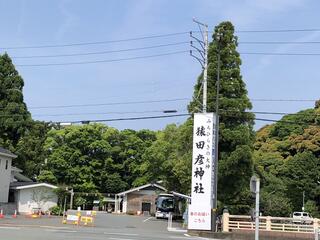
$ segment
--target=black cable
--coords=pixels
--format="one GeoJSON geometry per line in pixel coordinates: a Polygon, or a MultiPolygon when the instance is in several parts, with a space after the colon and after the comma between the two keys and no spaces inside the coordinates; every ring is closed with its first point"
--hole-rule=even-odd
{"type": "Polygon", "coordinates": [[[31,107],[28,109],[46,109],[55,108],[53,109],[60,108],[67,108],[82,107],[101,106],[105,106],[124,105],[138,104],[155,103],[167,102],[184,101],[189,100],[189,98],[174,98],[176,99],[171,99],[153,100],[136,101],[120,102],[101,103],[95,104],[83,104],[65,105],[46,106],[31,107]]]}
{"type": "Polygon", "coordinates": [[[103,60],[90,61],[74,62],[58,63],[38,64],[17,64],[14,66],[23,67],[33,67],[52,66],[58,66],[77,65],[89,64],[100,63],[116,62],[125,61],[138,59],[142,59],[158,57],[163,56],[174,55],[182,53],[189,53],[189,51],[185,51],[187,50],[183,51],[179,51],[166,53],[160,54],[151,55],[141,56],[126,58],[113,59],[103,60]]]}
{"type": "Polygon", "coordinates": [[[320,41],[304,41],[300,42],[288,41],[241,41],[237,43],[242,44],[251,44],[255,45],[255,44],[259,45],[263,45],[272,44],[270,45],[276,44],[274,45],[281,44],[320,44],[320,41]]]}
{"type": "Polygon", "coordinates": [[[185,32],[180,32],[165,34],[155,35],[145,36],[132,38],[113,40],[100,41],[92,42],[75,43],[63,44],[49,45],[21,46],[0,47],[0,49],[8,49],[6,50],[13,49],[26,49],[45,48],[51,48],[68,47],[77,46],[92,45],[96,45],[113,43],[122,42],[133,41],[149,39],[158,38],[168,37],[186,34],[189,34],[189,30],[185,32]]]}
{"type": "MultiPolygon", "coordinates": [[[[192,99],[186,98],[176,98],[174,99],[170,99],[152,100],[138,101],[118,102],[103,103],[83,104],[63,105],[40,106],[29,107],[28,109],[56,109],[67,108],[88,107],[108,106],[121,105],[144,104],[153,103],[169,102],[182,101],[189,101],[192,99]]],[[[293,102],[314,102],[317,100],[315,99],[250,99],[251,101],[276,102],[288,102],[286,101],[293,102]]],[[[0,107],[0,109],[5,109],[4,107],[0,107]]],[[[231,98],[236,100],[239,98],[231,98]]],[[[291,114],[289,113],[283,113],[286,114],[291,114]]],[[[221,98],[221,100],[223,99],[225,98],[221,98]]],[[[258,113],[260,112],[255,112],[258,113]]]]}
{"type": "Polygon", "coordinates": [[[254,98],[249,100],[253,101],[268,102],[314,102],[318,100],[316,99],[256,99],[254,98]]]}
{"type": "Polygon", "coordinates": [[[240,54],[245,55],[265,55],[282,56],[320,56],[320,53],[279,53],[263,52],[239,52],[240,54]]]}
{"type": "MultiPolygon", "coordinates": [[[[188,114],[189,113],[185,114],[181,114],[167,115],[149,116],[138,117],[120,118],[103,119],[93,120],[84,120],[70,121],[66,121],[64,122],[73,123],[77,123],[90,122],[94,122],[96,123],[101,122],[105,122],[122,121],[126,121],[139,120],[154,119],[169,118],[176,117],[189,116],[192,114],[188,114]]],[[[56,123],[63,123],[61,122],[53,122],[56,123]]]]}
{"type": "Polygon", "coordinates": [[[49,55],[40,55],[20,56],[12,56],[13,59],[40,58],[47,58],[64,57],[83,56],[95,55],[99,55],[111,53],[116,53],[123,52],[134,51],[150,49],[179,45],[188,44],[191,42],[180,42],[172,43],[157,45],[142,47],[135,48],[121,49],[117,50],[101,51],[94,52],[78,53],[65,54],[49,55]]]}
{"type": "MultiPolygon", "coordinates": [[[[45,48],[49,48],[70,47],[77,46],[94,45],[105,44],[121,42],[133,41],[149,39],[158,38],[168,37],[180,35],[188,34],[191,32],[189,31],[184,31],[186,32],[181,32],[171,33],[165,34],[153,35],[138,37],[122,39],[114,40],[107,40],[103,41],[87,42],[77,43],[59,44],[45,45],[23,46],[16,46],[0,47],[0,49],[8,50],[11,49],[28,49],[45,48]]],[[[320,29],[316,28],[313,28],[309,29],[290,29],[268,30],[240,30],[234,31],[237,33],[276,33],[297,32],[316,32],[320,31],[320,29]]],[[[198,31],[192,31],[195,32],[200,32],[198,31]]]]}
{"type": "Polygon", "coordinates": [[[271,30],[273,29],[267,30],[269,29],[263,30],[238,30],[234,32],[243,33],[280,33],[297,32],[319,32],[320,30],[319,28],[312,28],[308,29],[285,29],[271,30]]]}
{"type": "MultiPolygon", "coordinates": [[[[67,113],[49,114],[32,114],[33,117],[48,117],[65,116],[73,116],[90,115],[99,115],[116,114],[135,114],[152,113],[163,113],[166,111],[164,110],[152,110],[148,111],[137,111],[119,112],[99,112],[91,113],[93,112],[85,113],[67,113]]],[[[170,113],[170,110],[169,110],[165,113],[170,113]]],[[[173,112],[177,112],[180,110],[176,110],[173,112]]],[[[0,115],[1,118],[3,116],[1,115],[0,115]]]]}

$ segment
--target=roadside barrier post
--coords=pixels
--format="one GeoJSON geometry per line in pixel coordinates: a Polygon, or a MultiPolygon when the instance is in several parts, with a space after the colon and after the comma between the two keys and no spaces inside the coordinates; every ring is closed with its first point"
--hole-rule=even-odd
{"type": "Polygon", "coordinates": [[[222,225],[223,232],[229,232],[229,214],[230,216],[229,212],[224,212],[223,214],[222,221],[223,227],[222,225]]]}
{"type": "Polygon", "coordinates": [[[313,221],[314,232],[315,236],[315,240],[318,240],[319,238],[319,228],[318,219],[316,218],[314,218],[313,221]]]}

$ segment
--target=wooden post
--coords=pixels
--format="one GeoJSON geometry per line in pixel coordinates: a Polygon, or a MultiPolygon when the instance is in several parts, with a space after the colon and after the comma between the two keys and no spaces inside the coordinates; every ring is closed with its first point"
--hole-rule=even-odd
{"type": "Polygon", "coordinates": [[[225,232],[229,232],[229,214],[228,212],[224,212],[223,214],[222,221],[223,226],[222,231],[225,232]]]}

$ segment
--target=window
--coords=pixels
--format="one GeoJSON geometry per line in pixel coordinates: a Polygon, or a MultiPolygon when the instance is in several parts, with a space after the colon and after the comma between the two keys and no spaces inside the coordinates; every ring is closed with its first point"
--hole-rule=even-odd
{"type": "Polygon", "coordinates": [[[8,160],[6,160],[5,169],[6,171],[8,168],[8,160]]]}

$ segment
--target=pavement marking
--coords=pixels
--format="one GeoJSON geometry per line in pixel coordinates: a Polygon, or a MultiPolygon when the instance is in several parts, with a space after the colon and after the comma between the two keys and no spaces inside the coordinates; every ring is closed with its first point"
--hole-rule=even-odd
{"type": "Polygon", "coordinates": [[[0,226],[0,230],[1,229],[13,230],[12,229],[18,230],[22,229],[20,227],[16,227],[4,226],[0,226]]]}
{"type": "Polygon", "coordinates": [[[57,229],[45,229],[45,231],[50,232],[66,233],[74,233],[78,231],[72,230],[67,230],[59,229],[61,230],[57,229]]]}
{"type": "Polygon", "coordinates": [[[121,238],[111,238],[113,237],[107,239],[114,240],[132,240],[134,239],[121,238]]]}
{"type": "Polygon", "coordinates": [[[69,227],[65,227],[53,226],[46,225],[42,226],[38,226],[41,228],[56,229],[72,229],[69,227]]]}
{"type": "Polygon", "coordinates": [[[145,222],[146,222],[153,218],[154,217],[150,217],[144,220],[142,221],[145,222]]]}
{"type": "Polygon", "coordinates": [[[170,239],[189,239],[189,237],[183,236],[169,236],[170,239]]]}
{"type": "Polygon", "coordinates": [[[116,235],[131,236],[137,236],[140,234],[126,233],[114,233],[104,232],[105,235],[116,235]]]}

